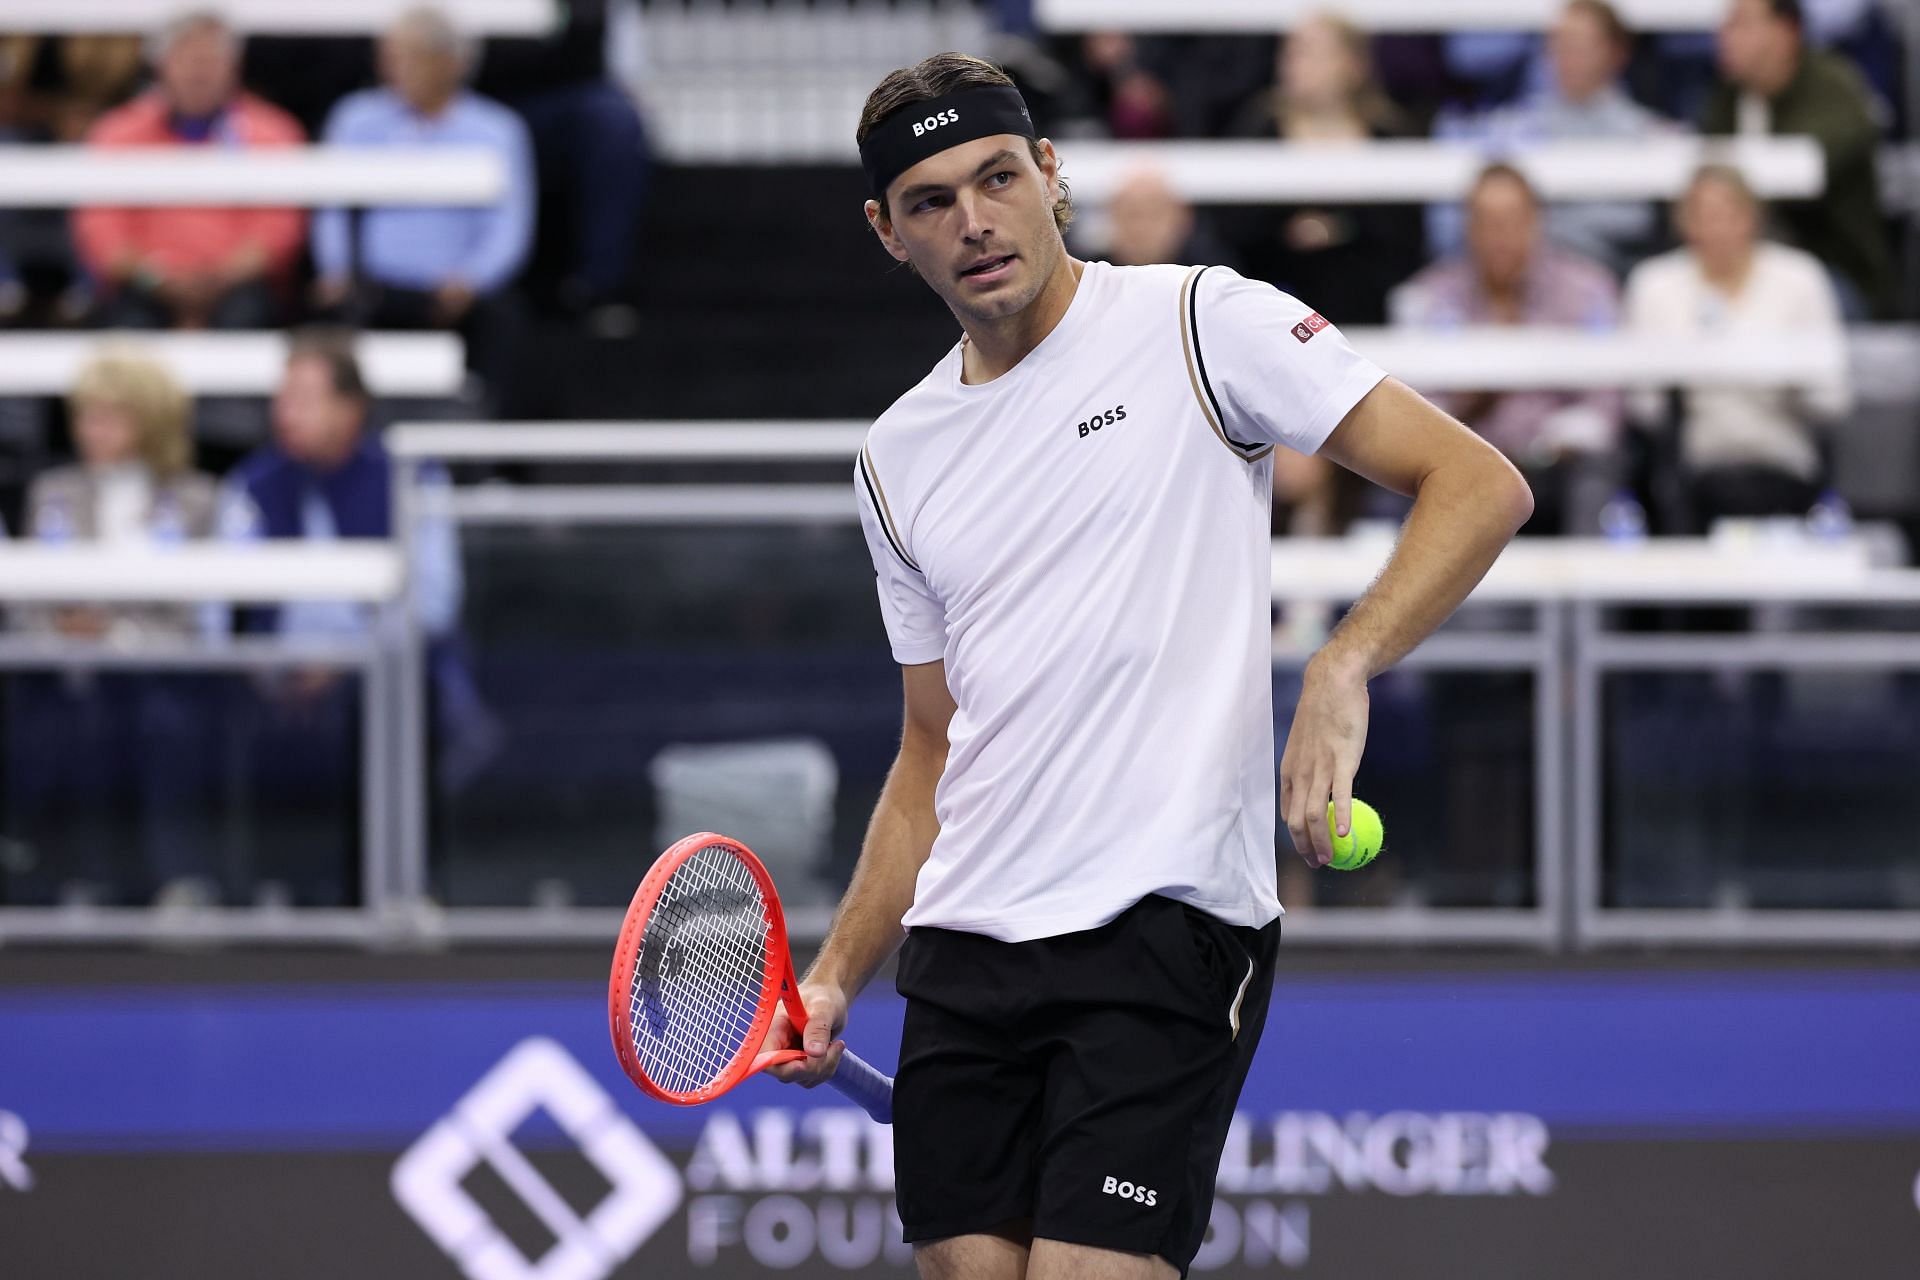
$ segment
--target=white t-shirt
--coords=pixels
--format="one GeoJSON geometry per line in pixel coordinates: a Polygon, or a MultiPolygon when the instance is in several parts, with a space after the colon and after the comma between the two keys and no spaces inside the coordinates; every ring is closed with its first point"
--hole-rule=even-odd
{"type": "Polygon", "coordinates": [[[904,923],[969,931],[1012,942],[1096,928],[1151,892],[1182,900],[1234,924],[1263,926],[1281,912],[1276,893],[1270,638],[1270,453],[1276,444],[1311,454],[1384,375],[1303,303],[1224,268],[1116,267],[1090,262],[1059,325],[1012,370],[984,385],[964,385],[959,345],[875,423],[856,467],[855,484],[893,654],[902,665],[941,661],[957,707],[935,803],[940,829],[904,923]]]}

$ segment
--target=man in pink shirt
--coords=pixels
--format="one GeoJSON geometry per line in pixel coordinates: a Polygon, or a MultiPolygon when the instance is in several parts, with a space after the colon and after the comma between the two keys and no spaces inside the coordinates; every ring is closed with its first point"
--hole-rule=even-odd
{"type": "MultiPolygon", "coordinates": [[[[81,209],[73,217],[74,236],[83,262],[105,295],[105,318],[117,325],[142,328],[266,327],[280,318],[280,302],[306,235],[306,216],[295,209],[174,207],[81,209]]],[[[216,13],[195,11],[168,24],[156,42],[154,88],[100,119],[87,136],[88,145],[99,147],[213,146],[235,148],[302,145],[306,136],[291,115],[240,88],[240,39],[216,13]]]]}

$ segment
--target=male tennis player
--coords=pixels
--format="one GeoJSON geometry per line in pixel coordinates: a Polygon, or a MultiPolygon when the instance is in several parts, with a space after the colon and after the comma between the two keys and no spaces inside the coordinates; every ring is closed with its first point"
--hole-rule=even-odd
{"type": "MultiPolygon", "coordinates": [[[[858,130],[874,233],[940,295],[966,332],[957,345],[873,426],[854,477],[892,651],[905,673],[904,738],[833,929],[803,986],[808,1058],[775,1073],[813,1086],[833,1073],[850,1002],[903,940],[897,983],[908,1004],[894,1102],[898,1209],[922,1275],[930,1280],[1131,1280],[1185,1273],[1208,1223],[1223,1138],[1265,1021],[1278,941],[1271,720],[1269,518],[1272,450],[1316,451],[1415,501],[1393,560],[1309,665],[1281,772],[1281,802],[1295,846],[1316,867],[1330,861],[1329,799],[1344,830],[1368,718],[1367,683],[1426,637],[1465,597],[1532,510],[1526,483],[1494,449],[1360,357],[1310,306],[1222,268],[1116,267],[1069,257],[1060,232],[1069,210],[1054,148],[1035,133],[1017,89],[989,63],[950,53],[888,75],[868,99],[858,130]]],[[[783,1016],[770,1042],[795,1043],[783,1016]]]]}

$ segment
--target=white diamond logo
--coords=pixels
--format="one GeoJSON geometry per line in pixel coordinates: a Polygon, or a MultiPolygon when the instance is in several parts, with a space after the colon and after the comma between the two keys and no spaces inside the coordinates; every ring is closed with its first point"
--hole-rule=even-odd
{"type": "Polygon", "coordinates": [[[390,1179],[396,1200],[472,1280],[603,1280],[638,1249],[677,1209],[684,1193],[677,1170],[561,1044],[539,1036],[520,1042],[441,1120],[400,1157],[390,1179]],[[510,1141],[516,1128],[539,1109],[545,1109],[611,1185],[610,1193],[582,1218],[510,1141]],[[526,1257],[460,1184],[481,1164],[489,1165],[551,1233],[555,1241],[537,1260],[526,1257]]]}

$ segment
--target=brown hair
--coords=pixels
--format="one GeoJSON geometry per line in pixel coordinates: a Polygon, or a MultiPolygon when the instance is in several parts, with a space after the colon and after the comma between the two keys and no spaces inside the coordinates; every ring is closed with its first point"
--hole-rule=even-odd
{"type": "Polygon", "coordinates": [[[364,404],[371,400],[355,351],[352,332],[346,330],[318,328],[297,330],[289,337],[288,364],[301,359],[319,360],[326,366],[333,392],[364,404]]]}
{"type": "Polygon", "coordinates": [[[1542,201],[1537,189],[1529,178],[1513,164],[1503,161],[1496,161],[1485,166],[1473,180],[1467,196],[1467,202],[1471,203],[1486,187],[1497,181],[1509,180],[1519,185],[1535,208],[1541,207],[1542,201]]]}
{"type": "Polygon", "coordinates": [[[137,451],[143,463],[156,478],[167,479],[188,468],[193,450],[190,429],[192,399],[166,365],[133,346],[108,346],[90,359],[80,370],[68,395],[70,410],[76,418],[88,405],[107,405],[127,413],[137,424],[137,451]]]}
{"type": "MultiPolygon", "coordinates": [[[[864,143],[870,132],[897,111],[962,89],[995,86],[1014,87],[1014,80],[995,64],[955,51],[932,55],[911,67],[896,69],[883,78],[866,99],[856,130],[856,143],[864,143]]],[[[1056,228],[1064,232],[1072,220],[1074,209],[1066,180],[1058,179],[1060,197],[1052,207],[1056,228]]],[[[1037,166],[1044,160],[1037,141],[1029,140],[1029,151],[1037,166]]],[[[877,196],[882,219],[891,219],[884,191],[877,196]]]]}
{"type": "Polygon", "coordinates": [[[1564,8],[1563,13],[1583,13],[1592,18],[1598,23],[1610,43],[1623,52],[1631,49],[1633,34],[1613,5],[1606,0],[1569,0],[1564,8]]]}

